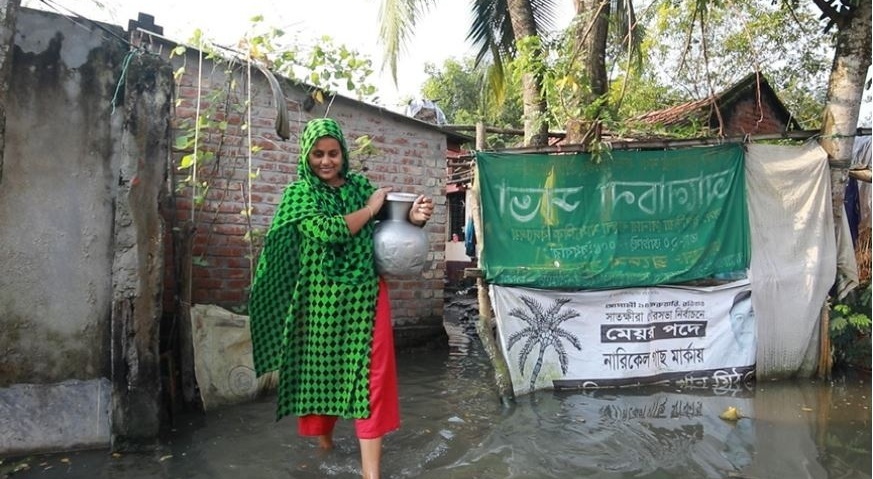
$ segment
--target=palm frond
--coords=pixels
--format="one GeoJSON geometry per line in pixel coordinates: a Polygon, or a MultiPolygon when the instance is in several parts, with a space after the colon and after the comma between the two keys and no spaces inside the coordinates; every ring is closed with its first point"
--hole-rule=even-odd
{"type": "MultiPolygon", "coordinates": [[[[500,105],[505,94],[505,76],[504,65],[515,56],[516,51],[515,38],[509,11],[507,0],[473,0],[471,7],[471,24],[467,39],[473,46],[478,48],[475,60],[476,67],[489,58],[493,64],[490,79],[500,81],[491,81],[492,88],[500,88],[494,90],[496,103],[500,105]]],[[[544,37],[552,32],[555,28],[557,0],[530,0],[537,35],[544,37]]]]}
{"type": "Polygon", "coordinates": [[[522,320],[530,325],[534,325],[536,318],[528,315],[526,311],[520,308],[515,308],[509,311],[509,315],[517,318],[522,320]]]}
{"type": "Polygon", "coordinates": [[[559,329],[554,333],[558,336],[567,340],[571,342],[571,343],[577,350],[581,351],[582,347],[581,343],[577,337],[562,329],[559,329]]]}
{"type": "Polygon", "coordinates": [[[561,341],[557,341],[554,343],[554,347],[557,353],[562,373],[566,374],[569,365],[569,361],[566,349],[561,341]]]}
{"type": "MultiPolygon", "coordinates": [[[[506,79],[502,63],[498,59],[488,66],[486,73],[486,81],[483,85],[489,86],[483,89],[490,94],[494,105],[498,106],[502,106],[506,99],[506,79]]],[[[483,105],[482,112],[486,110],[483,105]]],[[[480,97],[485,98],[485,93],[480,97]]]]}
{"type": "Polygon", "coordinates": [[[467,38],[473,46],[478,47],[475,63],[477,66],[491,55],[495,65],[503,65],[503,57],[511,57],[515,49],[513,32],[508,7],[506,0],[473,0],[471,7],[471,23],[467,38]]]}
{"type": "Polygon", "coordinates": [[[571,301],[569,298],[557,298],[547,312],[546,311],[545,316],[549,318],[553,318],[553,322],[555,322],[554,319],[559,311],[563,308],[564,305],[571,301]]]}
{"type": "Polygon", "coordinates": [[[633,4],[630,0],[612,0],[612,7],[610,11],[612,15],[615,37],[620,43],[620,47],[628,56],[629,60],[633,66],[639,67],[643,64],[642,45],[645,38],[645,30],[638,20],[633,4]]]}
{"type": "Polygon", "coordinates": [[[528,355],[538,343],[538,341],[536,341],[536,337],[531,337],[522,349],[519,355],[519,369],[522,374],[524,373],[524,367],[528,355]]]}
{"type": "Polygon", "coordinates": [[[557,8],[557,0],[531,0],[531,6],[534,16],[537,34],[544,37],[553,32],[556,27],[556,17],[555,13],[557,8]]]}
{"type": "MultiPolygon", "coordinates": [[[[523,295],[519,298],[523,301],[530,311],[530,312],[534,314],[534,319],[537,321],[541,321],[543,314],[543,308],[541,304],[533,298],[529,296],[523,295]]],[[[519,309],[517,310],[521,315],[524,312],[519,309]]],[[[513,311],[509,313],[513,316],[513,311]]]]}
{"type": "Polygon", "coordinates": [[[397,84],[397,58],[403,51],[409,38],[414,30],[417,22],[435,2],[435,0],[382,0],[379,14],[381,19],[379,37],[385,48],[382,69],[389,65],[393,81],[397,84]]]}
{"type": "Polygon", "coordinates": [[[580,316],[577,310],[570,310],[564,311],[559,314],[552,316],[552,323],[556,325],[573,318],[580,316]]]}
{"type": "Polygon", "coordinates": [[[519,340],[529,335],[532,336],[534,335],[534,331],[531,327],[527,327],[523,329],[514,333],[508,338],[507,343],[507,349],[511,349],[514,344],[519,340]]]}

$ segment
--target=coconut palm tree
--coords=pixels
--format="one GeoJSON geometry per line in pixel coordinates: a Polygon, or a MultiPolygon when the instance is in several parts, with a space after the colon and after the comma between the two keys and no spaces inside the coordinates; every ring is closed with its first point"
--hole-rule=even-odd
{"type": "MultiPolygon", "coordinates": [[[[511,58],[522,49],[533,63],[540,63],[543,53],[539,40],[543,34],[551,30],[554,25],[555,0],[471,0],[472,22],[467,38],[479,48],[477,64],[489,57],[493,63],[498,83],[502,77],[502,64],[506,58],[511,58]]],[[[396,64],[397,58],[406,40],[413,32],[416,22],[434,4],[436,0],[382,0],[380,11],[381,18],[380,37],[385,47],[385,61],[396,81],[396,64]]],[[[547,141],[548,127],[546,120],[546,102],[542,92],[542,74],[535,71],[527,71],[522,76],[525,134],[525,145],[545,145],[547,141]]]]}
{"type": "Polygon", "coordinates": [[[560,311],[567,302],[571,302],[569,298],[558,298],[548,310],[532,297],[522,295],[520,299],[527,305],[528,311],[518,308],[512,309],[509,314],[527,323],[526,327],[510,335],[507,341],[507,351],[511,351],[512,347],[521,340],[526,338],[518,357],[519,370],[524,374],[524,367],[528,356],[535,346],[539,346],[538,357],[531,374],[530,383],[530,392],[534,391],[535,383],[542,366],[545,353],[549,347],[553,347],[557,353],[562,373],[566,374],[568,367],[568,357],[562,339],[569,341],[576,349],[581,351],[581,344],[578,338],[559,326],[563,322],[579,316],[578,311],[571,309],[560,311]]]}

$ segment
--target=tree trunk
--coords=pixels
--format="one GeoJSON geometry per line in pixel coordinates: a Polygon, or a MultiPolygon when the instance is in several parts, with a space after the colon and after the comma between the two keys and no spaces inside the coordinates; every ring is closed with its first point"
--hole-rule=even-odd
{"type": "Polygon", "coordinates": [[[575,48],[579,52],[578,61],[586,75],[590,87],[590,91],[586,100],[591,103],[608,92],[608,83],[605,58],[608,35],[610,8],[610,2],[606,0],[575,0],[577,20],[575,27],[575,48]]]}
{"type": "MultiPolygon", "coordinates": [[[[542,92],[542,72],[529,71],[522,74],[524,125],[524,146],[543,146],[548,144],[548,124],[546,120],[547,105],[542,92]]],[[[508,0],[507,4],[516,45],[520,45],[525,38],[537,36],[532,8],[530,0],[508,0]]],[[[543,52],[539,46],[529,53],[534,66],[540,64],[543,52]]]]}
{"type": "MultiPolygon", "coordinates": [[[[576,18],[574,25],[574,53],[576,70],[585,76],[579,82],[583,87],[571,107],[571,111],[583,111],[587,105],[595,104],[608,93],[608,81],[605,62],[609,23],[610,7],[610,0],[575,0],[576,18]]],[[[571,144],[585,144],[599,137],[599,107],[588,115],[570,118],[566,125],[566,141],[571,144]]]]}
{"type": "MultiPolygon", "coordinates": [[[[838,239],[844,215],[844,195],[853,149],[865,79],[871,60],[871,0],[861,0],[848,12],[842,12],[837,20],[838,31],[836,37],[837,41],[834,59],[828,85],[828,91],[822,126],[822,138],[821,145],[828,154],[831,169],[832,208],[836,235],[838,239]]],[[[829,350],[827,316],[823,314],[821,332],[822,350],[829,350]]],[[[827,377],[830,373],[829,362],[824,358],[820,358],[819,377],[827,377]]]]}
{"type": "Polygon", "coordinates": [[[837,41],[831,73],[829,78],[827,100],[823,117],[821,146],[828,152],[831,169],[831,181],[833,200],[833,211],[835,224],[838,228],[843,218],[843,206],[844,192],[852,157],[861,101],[867,72],[871,62],[871,1],[863,0],[847,13],[840,17],[838,24],[837,41]]]}
{"type": "Polygon", "coordinates": [[[864,0],[843,17],[840,22],[834,59],[828,85],[827,102],[824,113],[821,145],[828,153],[831,164],[835,172],[834,199],[839,195],[839,203],[834,202],[835,207],[842,204],[842,197],[845,184],[846,170],[850,166],[861,101],[867,72],[871,61],[871,1],[864,0]]]}

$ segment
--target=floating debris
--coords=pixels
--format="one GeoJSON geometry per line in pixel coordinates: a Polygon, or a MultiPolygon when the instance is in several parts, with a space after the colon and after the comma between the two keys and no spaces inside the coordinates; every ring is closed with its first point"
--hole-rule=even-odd
{"type": "Polygon", "coordinates": [[[727,421],[736,421],[740,419],[746,417],[742,415],[740,410],[732,406],[727,408],[724,412],[719,415],[719,419],[720,418],[727,421]]]}

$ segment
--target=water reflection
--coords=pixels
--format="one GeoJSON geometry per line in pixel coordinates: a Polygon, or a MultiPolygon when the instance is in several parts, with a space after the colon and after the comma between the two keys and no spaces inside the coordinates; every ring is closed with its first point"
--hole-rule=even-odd
{"type": "MultiPolygon", "coordinates": [[[[407,421],[396,442],[403,446],[391,452],[404,462],[397,477],[475,477],[560,478],[583,477],[614,478],[721,478],[725,477],[782,478],[870,477],[870,417],[868,385],[851,382],[831,385],[812,382],[758,384],[754,389],[703,391],[641,389],[583,392],[541,392],[519,398],[513,408],[503,409],[496,406],[493,391],[486,387],[491,379],[485,363],[471,364],[471,356],[448,359],[445,375],[436,380],[432,376],[408,377],[404,404],[411,405],[422,414],[407,421]],[[718,416],[732,406],[744,416],[736,421],[723,420],[718,416]],[[439,424],[435,431],[417,428],[415,424],[439,424]],[[431,453],[409,458],[408,453],[424,449],[431,453]],[[838,441],[827,441],[837,435],[845,437],[838,441]],[[435,444],[427,444],[426,438],[436,438],[435,444]],[[835,421],[837,410],[844,420],[835,421]]],[[[424,362],[416,367],[428,369],[424,362]]]]}
{"type": "MultiPolygon", "coordinates": [[[[871,438],[869,377],[824,384],[811,381],[759,383],[752,388],[728,391],[657,389],[630,389],[581,392],[540,392],[520,397],[512,407],[503,407],[496,396],[490,365],[469,324],[449,324],[450,348],[443,350],[414,351],[398,353],[403,424],[401,430],[385,438],[384,478],[730,478],[871,478],[871,438]],[[745,417],[733,422],[718,418],[728,407],[738,408],[745,417]]],[[[293,420],[275,423],[273,398],[266,399],[204,415],[195,413],[182,419],[175,430],[169,431],[157,452],[142,455],[126,454],[115,459],[103,451],[30,458],[31,470],[11,475],[15,478],[98,478],[348,478],[359,477],[357,443],[349,420],[338,425],[335,451],[324,455],[311,443],[295,436],[293,420]]]]}

